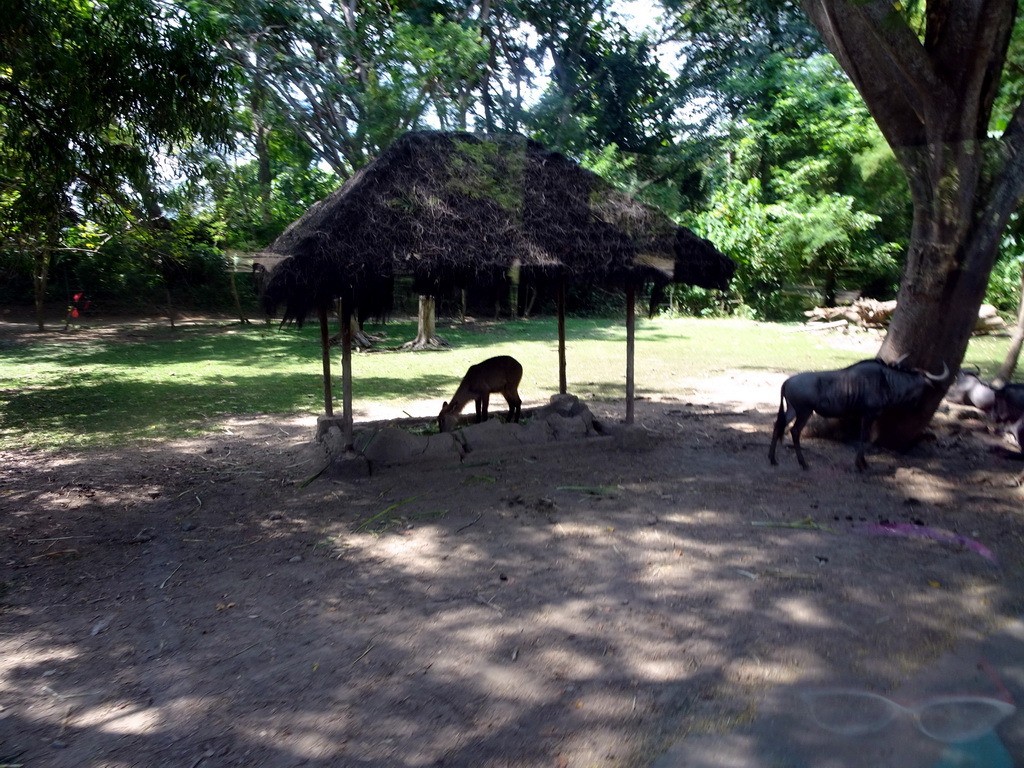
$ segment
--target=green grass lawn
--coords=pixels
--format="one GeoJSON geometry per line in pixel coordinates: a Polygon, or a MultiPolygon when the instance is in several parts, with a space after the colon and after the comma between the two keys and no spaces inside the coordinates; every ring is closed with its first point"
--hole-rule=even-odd
{"type": "MultiPolygon", "coordinates": [[[[0,347],[0,449],[115,446],[184,436],[205,431],[213,417],[244,413],[321,413],[323,409],[318,329],[315,323],[304,328],[213,324],[147,331],[134,340],[99,341],[67,335],[0,347]]],[[[439,326],[438,332],[452,343],[451,350],[422,352],[387,351],[415,336],[415,324],[398,322],[365,326],[368,333],[382,335],[379,352],[353,354],[354,401],[398,404],[419,399],[449,399],[468,366],[492,355],[511,354],[521,361],[525,371],[520,393],[527,403],[544,401],[558,389],[557,334],[555,319],[439,326]]],[[[816,333],[798,333],[795,325],[768,324],[734,319],[658,319],[637,321],[636,394],[656,397],[678,392],[678,380],[738,369],[789,372],[840,367],[865,357],[865,353],[841,348],[816,333]]],[[[567,323],[567,374],[570,391],[603,399],[622,398],[625,384],[625,329],[623,320],[569,319],[567,323]]],[[[985,336],[972,342],[966,362],[979,366],[987,377],[995,373],[1009,341],[985,336]]],[[[336,397],[340,397],[340,350],[332,358],[336,397]]]]}

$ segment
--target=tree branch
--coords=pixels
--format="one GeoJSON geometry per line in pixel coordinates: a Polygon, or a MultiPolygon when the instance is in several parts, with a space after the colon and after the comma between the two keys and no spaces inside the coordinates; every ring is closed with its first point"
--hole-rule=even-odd
{"type": "Polygon", "coordinates": [[[1005,163],[993,181],[988,210],[999,212],[1005,211],[1005,215],[1001,215],[994,219],[992,216],[985,217],[987,225],[991,227],[998,227],[997,234],[1002,232],[1010,215],[1024,200],[1024,98],[1016,107],[1000,141],[1005,153],[1005,163]]]}
{"type": "Polygon", "coordinates": [[[938,74],[955,100],[963,115],[977,115],[977,121],[961,125],[955,139],[983,139],[986,135],[992,107],[998,92],[1009,38],[1012,32],[1016,4],[1000,0],[931,0],[927,3],[928,17],[925,46],[938,74]],[[989,55],[978,56],[980,50],[989,55]]]}
{"type": "Polygon", "coordinates": [[[921,43],[902,18],[893,13],[891,4],[874,0],[864,3],[855,3],[848,0],[802,0],[803,7],[825,41],[827,46],[851,78],[890,144],[895,147],[925,144],[926,105],[931,99],[940,98],[944,89],[936,75],[921,43]]]}

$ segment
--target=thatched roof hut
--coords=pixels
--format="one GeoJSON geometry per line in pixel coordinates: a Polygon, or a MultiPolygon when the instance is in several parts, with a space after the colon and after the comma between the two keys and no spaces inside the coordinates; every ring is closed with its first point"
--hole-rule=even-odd
{"type": "Polygon", "coordinates": [[[482,137],[464,133],[410,132],[397,139],[379,157],[293,223],[265,251],[287,257],[273,270],[263,299],[272,316],[283,304],[285,320],[304,321],[311,312],[340,298],[363,315],[387,314],[394,276],[411,274],[416,292],[437,297],[449,289],[495,280],[515,265],[543,270],[550,277],[606,283],[681,282],[711,288],[726,288],[735,266],[711,245],[649,205],[638,202],[573,161],[521,136],[482,137]]]}
{"type": "MultiPolygon", "coordinates": [[[[708,288],[726,289],[736,266],[710,243],[675,223],[661,211],[631,198],[577,163],[519,135],[484,136],[445,132],[409,132],[398,139],[370,164],[292,223],[265,251],[284,258],[271,273],[264,294],[264,307],[271,316],[283,305],[283,320],[303,323],[311,313],[319,313],[324,349],[326,411],[331,415],[326,310],[339,298],[347,314],[386,316],[390,307],[395,276],[409,275],[418,294],[438,297],[451,289],[501,281],[513,266],[537,272],[560,284],[581,282],[622,285],[631,299],[633,289],[643,283],[681,282],[708,288]]],[[[346,434],[352,435],[347,354],[344,350],[346,434]]],[[[632,412],[632,343],[627,370],[628,419],[632,412]]],[[[560,338],[560,379],[564,391],[564,338],[560,338]]],[[[627,319],[631,333],[632,301],[627,319]]]]}

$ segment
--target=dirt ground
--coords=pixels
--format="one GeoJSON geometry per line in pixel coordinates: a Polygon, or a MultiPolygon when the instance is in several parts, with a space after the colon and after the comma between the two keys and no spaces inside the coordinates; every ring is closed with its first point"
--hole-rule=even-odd
{"type": "MultiPolygon", "coordinates": [[[[973,661],[983,653],[1011,694],[1024,701],[1024,547],[1019,462],[1004,456],[1006,444],[966,409],[942,407],[926,440],[906,455],[871,449],[867,473],[853,470],[854,445],[810,437],[803,442],[812,469],[802,472],[788,443],[774,468],[766,457],[782,376],[746,370],[711,380],[680,380],[676,398],[637,403],[637,419],[648,439],[628,449],[607,438],[468,457],[460,464],[377,468],[367,477],[323,468],[323,453],[312,442],[316,418],[256,414],[225,419],[202,438],[109,452],[0,452],[0,764],[24,766],[479,766],[541,768],[951,765],[950,746],[901,721],[857,737],[827,732],[798,695],[823,686],[863,689],[905,702],[908,694],[999,694],[973,661]]],[[[996,758],[961,757],[960,765],[1010,766],[1010,755],[1024,755],[1024,719],[1017,712],[985,737],[996,758]]],[[[622,420],[623,403],[589,402],[596,419],[611,428],[622,420]]],[[[405,404],[402,409],[429,420],[438,402],[405,404]]],[[[391,415],[356,408],[362,424],[391,415]]]]}

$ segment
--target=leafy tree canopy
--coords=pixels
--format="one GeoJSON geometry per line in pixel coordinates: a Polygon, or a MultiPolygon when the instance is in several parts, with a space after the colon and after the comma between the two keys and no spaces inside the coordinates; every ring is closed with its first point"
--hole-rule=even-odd
{"type": "Polygon", "coordinates": [[[102,206],[104,198],[124,205],[127,185],[142,194],[150,191],[157,158],[198,138],[217,140],[226,138],[226,111],[232,92],[226,70],[213,54],[204,31],[180,5],[150,0],[109,0],[100,3],[77,0],[18,0],[6,5],[0,24],[0,112],[3,118],[0,176],[5,201],[4,232],[33,235],[31,222],[66,222],[73,208],[102,206]]]}
{"type": "Polygon", "coordinates": [[[110,220],[129,212],[137,218],[151,218],[159,213],[156,181],[158,161],[198,138],[211,142],[227,138],[226,116],[233,92],[228,72],[213,52],[204,29],[184,7],[158,0],[18,0],[5,4],[0,27],[0,237],[33,253],[37,310],[41,310],[51,252],[65,226],[85,218],[110,220]]]}

